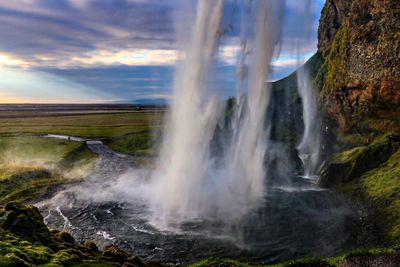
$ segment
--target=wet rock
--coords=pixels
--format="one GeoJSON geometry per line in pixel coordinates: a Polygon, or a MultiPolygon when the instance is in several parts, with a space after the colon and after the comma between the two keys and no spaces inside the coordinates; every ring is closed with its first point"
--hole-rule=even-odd
{"type": "Polygon", "coordinates": [[[138,258],[140,257],[130,255],[126,252],[117,246],[115,245],[110,245],[105,248],[102,254],[102,258],[108,261],[114,261],[124,265],[122,266],[147,266],[138,258]]]}
{"type": "Polygon", "coordinates": [[[130,255],[123,250],[118,247],[119,246],[113,245],[112,245],[105,247],[105,248],[102,254],[103,258],[107,260],[119,262],[121,264],[125,263],[130,255]]]}
{"type": "Polygon", "coordinates": [[[62,243],[67,243],[73,245],[75,244],[75,239],[71,236],[72,235],[66,232],[62,232],[58,231],[56,233],[52,232],[52,236],[55,241],[62,243]]]}
{"type": "Polygon", "coordinates": [[[84,241],[81,245],[82,247],[86,248],[90,251],[93,252],[97,252],[99,251],[98,247],[94,242],[87,240],[88,241],[84,241]]]}

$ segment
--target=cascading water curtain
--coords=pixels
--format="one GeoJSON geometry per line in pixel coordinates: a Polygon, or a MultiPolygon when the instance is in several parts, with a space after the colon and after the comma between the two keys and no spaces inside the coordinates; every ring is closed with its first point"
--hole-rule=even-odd
{"type": "Polygon", "coordinates": [[[262,203],[265,191],[266,174],[264,164],[268,136],[265,130],[265,114],[269,101],[270,90],[266,85],[275,46],[279,40],[282,14],[285,1],[279,0],[258,1],[252,4],[255,14],[250,14],[254,24],[254,32],[245,37],[250,51],[247,65],[246,88],[247,96],[243,105],[243,113],[237,122],[234,136],[225,151],[223,166],[214,167],[210,158],[209,145],[215,131],[219,113],[217,97],[208,97],[205,77],[213,63],[214,54],[218,43],[220,23],[223,10],[223,0],[200,0],[197,7],[196,15],[189,39],[184,47],[184,59],[178,64],[174,85],[172,107],[166,124],[165,133],[157,166],[153,179],[151,206],[153,214],[153,223],[160,227],[177,226],[184,222],[197,219],[214,218],[228,223],[239,219],[262,203]]]}

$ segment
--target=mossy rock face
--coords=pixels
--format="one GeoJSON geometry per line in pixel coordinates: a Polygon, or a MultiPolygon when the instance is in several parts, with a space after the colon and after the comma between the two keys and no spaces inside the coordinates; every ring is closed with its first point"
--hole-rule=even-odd
{"type": "Polygon", "coordinates": [[[10,202],[5,206],[4,210],[7,212],[5,218],[0,220],[0,227],[26,239],[30,241],[36,242],[47,243],[52,243],[52,239],[49,230],[43,221],[43,218],[39,211],[37,207],[30,205],[26,206],[21,204],[17,202],[10,202]]]}
{"type": "Polygon", "coordinates": [[[85,241],[80,245],[85,248],[87,248],[89,251],[93,252],[97,252],[99,251],[98,247],[94,242],[87,240],[85,241]]]}
{"type": "Polygon", "coordinates": [[[121,264],[125,264],[127,266],[144,266],[144,265],[138,257],[130,255],[115,245],[110,245],[105,248],[102,255],[103,258],[109,261],[113,261],[117,262],[121,264]]]}
{"type": "Polygon", "coordinates": [[[70,234],[66,232],[62,232],[58,231],[59,232],[52,232],[52,236],[54,240],[60,243],[67,243],[71,245],[73,245],[75,244],[75,240],[70,234]]]}
{"type": "Polygon", "coordinates": [[[398,33],[400,29],[400,1],[386,0],[327,0],[321,15],[318,33],[318,48],[324,57],[324,62],[317,76],[320,91],[321,103],[330,118],[334,119],[340,128],[348,131],[356,128],[360,131],[373,130],[382,133],[388,130],[388,124],[399,129],[400,123],[395,118],[399,116],[400,93],[398,89],[400,85],[400,58],[398,54],[400,47],[400,39],[398,33]],[[385,123],[382,123],[382,118],[377,118],[376,113],[381,113],[385,123]]]}
{"type": "Polygon", "coordinates": [[[320,176],[319,184],[323,186],[332,186],[351,181],[359,177],[366,172],[375,168],[387,160],[397,147],[397,143],[393,142],[390,135],[383,136],[385,137],[380,138],[373,143],[367,146],[356,147],[356,148],[337,154],[323,169],[320,176]]]}
{"type": "Polygon", "coordinates": [[[54,254],[52,261],[51,259],[51,263],[55,264],[59,264],[63,266],[81,262],[82,260],[81,255],[80,255],[74,251],[70,250],[61,250],[54,254]]]}

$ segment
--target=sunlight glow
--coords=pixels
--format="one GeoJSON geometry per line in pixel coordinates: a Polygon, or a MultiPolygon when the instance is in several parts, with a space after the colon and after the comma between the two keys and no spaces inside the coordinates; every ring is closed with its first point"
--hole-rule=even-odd
{"type": "Polygon", "coordinates": [[[12,68],[5,68],[1,68],[0,83],[0,103],[87,103],[108,102],[113,100],[113,96],[84,85],[47,73],[28,69],[12,68]]]}

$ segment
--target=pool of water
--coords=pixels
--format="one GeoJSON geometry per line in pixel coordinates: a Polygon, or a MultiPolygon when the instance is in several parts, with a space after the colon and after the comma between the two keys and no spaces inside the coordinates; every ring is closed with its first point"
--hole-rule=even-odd
{"type": "MultiPolygon", "coordinates": [[[[114,153],[101,145],[93,145],[92,149],[102,156],[97,164],[96,171],[85,182],[67,187],[59,192],[54,197],[41,201],[38,205],[49,227],[69,231],[78,241],[86,239],[93,240],[101,246],[116,244],[133,254],[148,260],[165,262],[174,265],[183,265],[208,256],[230,257],[253,262],[269,262],[307,255],[326,256],[338,253],[346,247],[351,246],[352,226],[356,221],[353,211],[339,198],[331,192],[317,187],[312,180],[297,176],[290,177],[290,182],[283,185],[269,185],[262,207],[250,213],[240,221],[227,225],[209,218],[189,222],[173,230],[160,230],[150,222],[150,215],[145,201],[138,197],[124,201],[125,195],[113,192],[113,197],[96,197],[96,194],[101,194],[108,191],[115,177],[135,166],[131,158],[114,153]]],[[[132,195],[138,189],[132,186],[132,195]]]]}

